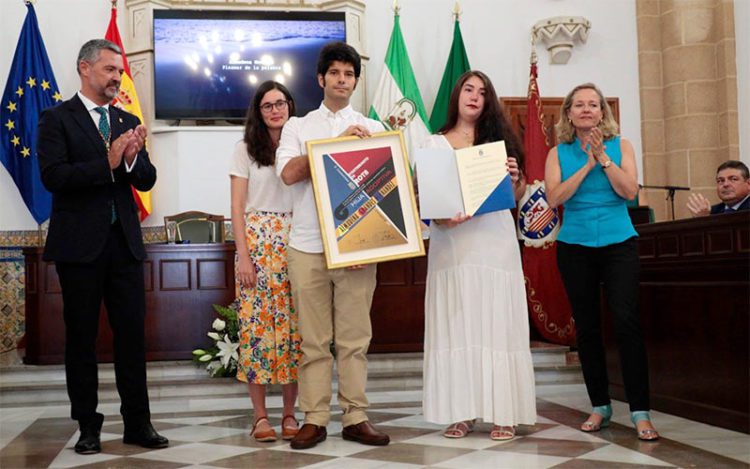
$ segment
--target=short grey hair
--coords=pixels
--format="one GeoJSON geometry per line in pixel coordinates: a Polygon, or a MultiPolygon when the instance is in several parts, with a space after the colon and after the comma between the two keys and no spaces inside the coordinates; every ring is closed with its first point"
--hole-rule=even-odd
{"type": "Polygon", "coordinates": [[[80,63],[83,61],[93,64],[98,60],[101,50],[106,49],[122,55],[122,50],[117,44],[105,39],[93,39],[88,41],[81,47],[76,64],[77,71],[80,75],[80,63]]]}

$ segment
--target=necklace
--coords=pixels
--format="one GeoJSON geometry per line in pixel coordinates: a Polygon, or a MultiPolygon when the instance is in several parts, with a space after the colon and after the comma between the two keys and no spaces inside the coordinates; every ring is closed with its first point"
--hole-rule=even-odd
{"type": "Polygon", "coordinates": [[[471,145],[474,141],[475,137],[474,133],[474,129],[468,130],[460,128],[457,128],[456,130],[459,137],[465,142],[471,145]]]}
{"type": "Polygon", "coordinates": [[[105,146],[107,153],[109,153],[110,149],[111,141],[104,136],[100,129],[97,128],[99,134],[105,146]]]}

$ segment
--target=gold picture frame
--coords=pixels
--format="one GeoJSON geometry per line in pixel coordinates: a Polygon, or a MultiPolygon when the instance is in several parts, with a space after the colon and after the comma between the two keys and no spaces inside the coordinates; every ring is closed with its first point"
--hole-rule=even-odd
{"type": "Polygon", "coordinates": [[[376,134],[367,138],[343,137],[306,142],[313,188],[327,264],[328,268],[338,268],[420,256],[425,253],[409,163],[401,131],[389,131],[376,134]]]}

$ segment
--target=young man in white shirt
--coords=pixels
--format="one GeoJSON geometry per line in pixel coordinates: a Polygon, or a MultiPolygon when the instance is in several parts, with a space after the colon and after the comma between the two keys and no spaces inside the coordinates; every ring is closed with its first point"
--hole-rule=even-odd
{"type": "Polygon", "coordinates": [[[327,44],[320,52],[317,69],[318,82],[325,94],[320,107],[301,118],[291,118],[283,129],[276,159],[276,170],[283,182],[291,187],[293,198],[293,213],[288,252],[288,265],[294,303],[298,313],[303,355],[299,371],[299,407],[305,414],[305,423],[291,442],[293,449],[307,449],[326,439],[326,427],[330,420],[333,356],[330,349],[331,340],[335,343],[338,378],[338,402],[344,411],[342,438],[370,445],[388,445],[389,436],[378,431],[369,423],[366,413],[369,404],[365,394],[367,375],[366,353],[371,339],[370,306],[376,283],[376,268],[374,264],[341,269],[327,269],[310,176],[306,145],[309,140],[355,135],[363,138],[384,130],[381,123],[367,118],[351,108],[350,99],[356,87],[361,69],[361,58],[354,48],[341,42],[327,44]]]}

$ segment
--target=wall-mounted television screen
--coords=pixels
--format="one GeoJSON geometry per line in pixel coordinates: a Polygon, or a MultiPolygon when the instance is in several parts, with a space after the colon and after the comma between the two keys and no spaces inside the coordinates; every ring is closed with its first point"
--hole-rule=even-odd
{"type": "Polygon", "coordinates": [[[261,11],[154,10],[154,27],[155,115],[157,119],[242,119],[246,114],[247,107],[258,85],[270,79],[283,83],[290,91],[295,101],[298,116],[318,107],[322,99],[322,91],[317,82],[316,67],[319,51],[328,41],[346,41],[344,12],[261,11]]]}

